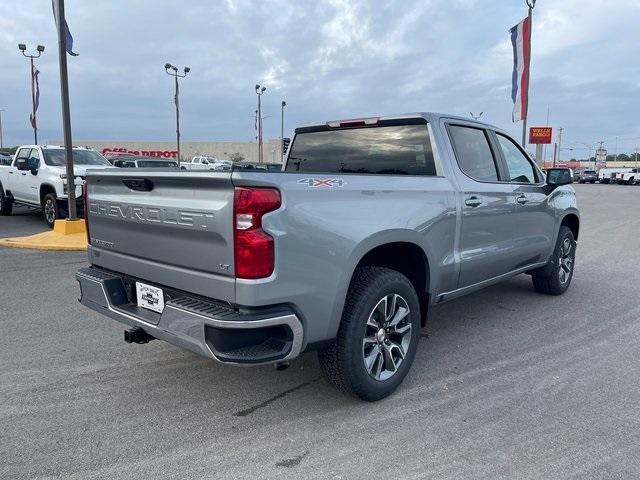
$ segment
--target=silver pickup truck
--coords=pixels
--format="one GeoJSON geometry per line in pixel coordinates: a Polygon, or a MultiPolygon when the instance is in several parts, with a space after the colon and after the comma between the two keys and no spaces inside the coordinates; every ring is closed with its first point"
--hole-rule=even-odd
{"type": "Polygon", "coordinates": [[[402,382],[412,364],[429,307],[519,274],[530,274],[537,292],[561,295],[571,283],[580,222],[569,169],[550,169],[545,176],[511,137],[496,127],[448,115],[425,113],[329,122],[297,128],[283,171],[243,171],[215,172],[138,170],[89,172],[85,186],[90,266],[77,271],[83,305],[132,327],[125,332],[125,341],[141,343],[158,338],[226,364],[286,364],[304,351],[317,350],[322,371],[336,387],[370,402],[387,396],[402,382]]]}

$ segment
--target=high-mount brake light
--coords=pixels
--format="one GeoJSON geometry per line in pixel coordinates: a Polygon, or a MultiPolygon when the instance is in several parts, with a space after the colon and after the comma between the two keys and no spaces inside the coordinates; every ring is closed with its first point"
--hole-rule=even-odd
{"type": "Polygon", "coordinates": [[[349,128],[370,126],[377,125],[379,121],[379,117],[372,117],[368,118],[362,118],[332,121],[326,123],[331,128],[349,128]]]}
{"type": "Polygon", "coordinates": [[[273,188],[251,187],[236,187],[234,193],[234,256],[235,274],[237,278],[250,279],[255,279],[268,277],[273,273],[275,261],[274,254],[274,239],[262,229],[262,215],[280,208],[281,200],[279,191],[273,188]]]}

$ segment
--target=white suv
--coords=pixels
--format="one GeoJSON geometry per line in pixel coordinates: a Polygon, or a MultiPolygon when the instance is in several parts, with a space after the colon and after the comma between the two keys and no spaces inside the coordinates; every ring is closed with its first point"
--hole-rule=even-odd
{"type": "MultiPolygon", "coordinates": [[[[0,165],[0,215],[11,215],[13,203],[34,207],[42,208],[45,221],[52,228],[56,219],[62,218],[66,215],[67,207],[67,189],[68,181],[66,172],[64,148],[59,146],[25,145],[18,148],[11,165],[0,165]]],[[[75,191],[78,202],[79,211],[82,211],[82,191],[86,170],[98,168],[113,168],[107,160],[96,151],[76,146],[73,150],[75,181],[75,191]]]]}

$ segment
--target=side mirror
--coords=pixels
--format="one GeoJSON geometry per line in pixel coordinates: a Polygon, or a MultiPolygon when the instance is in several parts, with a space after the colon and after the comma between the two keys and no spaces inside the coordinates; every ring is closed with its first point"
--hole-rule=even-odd
{"type": "Polygon", "coordinates": [[[552,168],[547,170],[546,184],[555,187],[570,184],[573,182],[571,171],[569,168],[552,168]]]}
{"type": "Polygon", "coordinates": [[[38,174],[38,168],[34,167],[30,169],[31,174],[35,176],[38,174]]]}

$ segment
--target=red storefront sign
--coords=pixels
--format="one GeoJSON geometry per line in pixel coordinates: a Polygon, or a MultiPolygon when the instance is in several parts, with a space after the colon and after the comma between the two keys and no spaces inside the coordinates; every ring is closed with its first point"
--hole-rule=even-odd
{"type": "Polygon", "coordinates": [[[111,153],[128,153],[133,155],[137,155],[149,157],[160,158],[177,158],[177,151],[170,151],[168,150],[164,151],[156,150],[158,151],[135,150],[129,150],[123,147],[114,147],[110,148],[108,147],[102,149],[102,154],[111,153]]]}
{"type": "Polygon", "coordinates": [[[529,144],[550,144],[552,139],[552,127],[530,127],[529,134],[529,144]]]}

